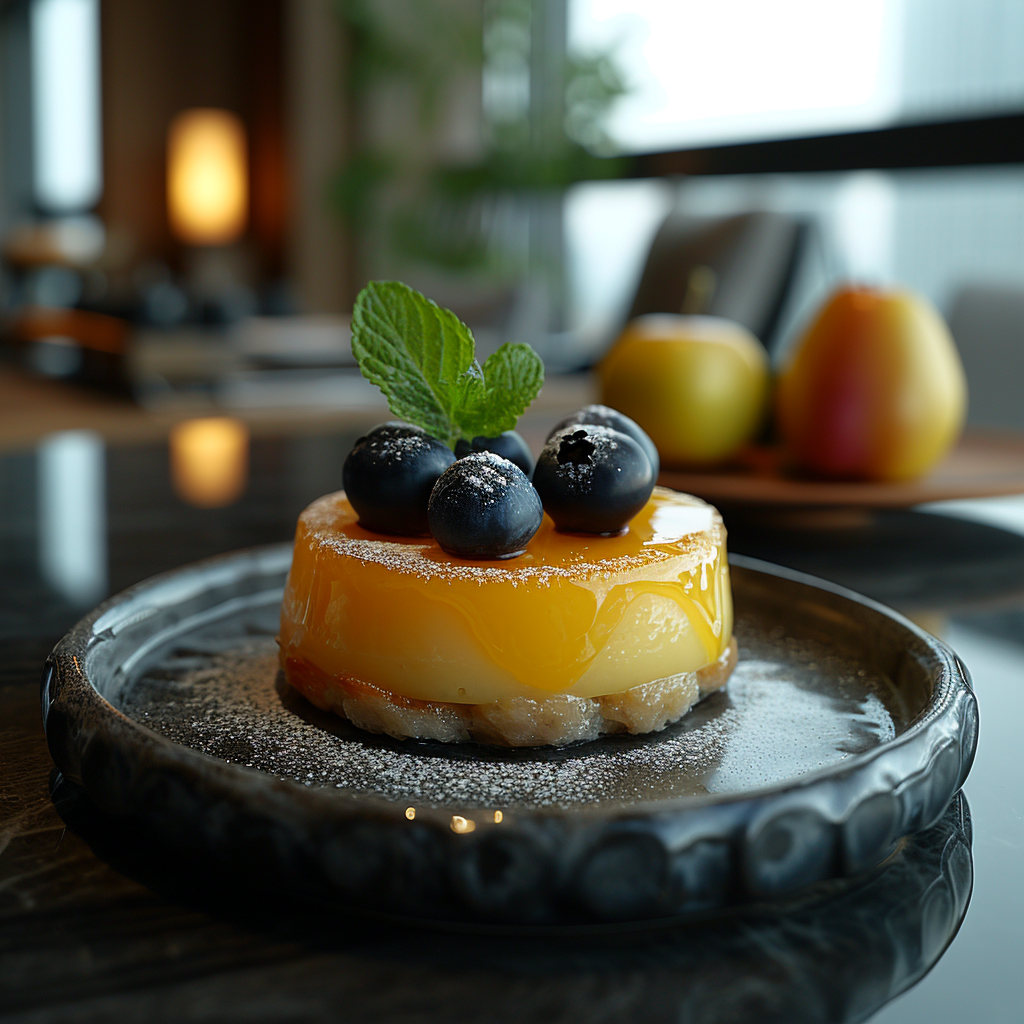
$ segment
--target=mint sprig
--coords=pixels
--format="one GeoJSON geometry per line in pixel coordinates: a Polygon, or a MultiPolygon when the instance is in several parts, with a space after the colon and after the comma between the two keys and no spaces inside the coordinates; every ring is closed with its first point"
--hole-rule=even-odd
{"type": "Polygon", "coordinates": [[[394,415],[419,426],[452,448],[460,438],[491,437],[514,428],[518,418],[538,394],[544,382],[543,362],[529,345],[506,342],[481,365],[476,361],[473,334],[455,315],[399,281],[370,282],[357,296],[352,318],[352,350],[364,376],[382,390],[394,415]]]}

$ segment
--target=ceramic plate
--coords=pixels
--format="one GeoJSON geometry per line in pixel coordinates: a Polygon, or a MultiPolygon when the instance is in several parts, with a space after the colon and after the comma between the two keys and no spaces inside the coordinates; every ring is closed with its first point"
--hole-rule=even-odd
{"type": "Polygon", "coordinates": [[[373,737],[313,708],[285,685],[278,674],[274,636],[290,548],[282,546],[242,552],[193,565],[144,582],[105,603],[68,633],[49,658],[43,684],[44,725],[57,766],[104,811],[135,819],[183,854],[232,869],[253,883],[383,913],[447,920],[547,926],[669,918],[782,897],[821,881],[865,872],[888,857],[902,838],[937,821],[971,768],[977,737],[977,705],[964,667],[944,644],[880,605],[803,575],[745,558],[731,558],[741,660],[726,691],[712,696],[676,725],[646,737],[611,737],[559,750],[502,750],[472,744],[453,746],[373,737]]]}
{"type": "Polygon", "coordinates": [[[301,936],[301,945],[321,965],[326,952],[337,972],[287,969],[261,988],[246,992],[235,1017],[259,1017],[259,1002],[271,984],[278,1003],[286,999],[294,1018],[324,1017],[344,1006],[344,1019],[409,1024],[440,1019],[468,1024],[577,1024],[582,1021],[792,1024],[853,1024],[871,1019],[881,1006],[924,977],[954,938],[967,910],[973,883],[970,812],[961,792],[934,826],[906,838],[878,870],[853,879],[821,883],[780,904],[772,902],[731,914],[651,926],[601,925],[578,929],[510,929],[476,925],[446,927],[443,935],[424,934],[430,925],[337,913],[261,888],[259,898],[208,863],[188,869],[180,857],[121,816],[99,812],[76,786],[61,779],[53,789],[53,800],[63,819],[116,869],[180,905],[197,908],[240,926],[247,933],[301,936]],[[353,975],[362,980],[353,993],[353,975]]]}

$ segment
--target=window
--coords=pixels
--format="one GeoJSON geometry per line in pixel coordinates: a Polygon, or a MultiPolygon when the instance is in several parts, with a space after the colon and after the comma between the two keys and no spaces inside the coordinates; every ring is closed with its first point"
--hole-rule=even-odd
{"type": "Polygon", "coordinates": [[[876,127],[896,121],[938,119],[1024,106],[1024,4],[1017,0],[719,0],[570,0],[570,46],[583,51],[612,47],[632,89],[614,110],[609,132],[625,152],[668,150],[707,144],[809,135],[876,127]]]}
{"type": "Polygon", "coordinates": [[[102,188],[100,109],[100,69],[98,0],[33,0],[31,8],[32,117],[35,201],[43,210],[55,213],[77,213],[89,210],[99,199],[102,188]]]}

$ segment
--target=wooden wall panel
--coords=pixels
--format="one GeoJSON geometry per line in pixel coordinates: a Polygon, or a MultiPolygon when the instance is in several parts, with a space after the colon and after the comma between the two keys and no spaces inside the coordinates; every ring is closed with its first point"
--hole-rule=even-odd
{"type": "Polygon", "coordinates": [[[248,129],[253,174],[250,240],[257,246],[265,274],[277,277],[284,269],[287,181],[284,116],[284,0],[103,0],[102,13],[105,189],[100,211],[110,229],[131,238],[137,258],[176,260],[179,251],[168,229],[165,202],[165,152],[167,125],[180,110],[196,106],[224,107],[240,115],[248,129]]]}

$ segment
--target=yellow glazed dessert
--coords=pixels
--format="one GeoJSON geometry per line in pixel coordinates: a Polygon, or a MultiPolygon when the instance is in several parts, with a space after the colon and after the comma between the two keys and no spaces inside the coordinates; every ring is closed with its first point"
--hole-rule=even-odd
{"type": "Polygon", "coordinates": [[[612,732],[642,733],[658,730],[679,719],[697,700],[724,685],[736,659],[724,526],[717,511],[698,499],[658,487],[622,535],[610,537],[559,533],[548,516],[522,554],[504,561],[477,561],[449,556],[429,537],[387,536],[364,529],[342,491],[318,499],[299,516],[293,565],[285,588],[280,631],[281,661],[288,682],[311,702],[373,732],[454,742],[472,739],[515,746],[568,743],[612,732]]]}

